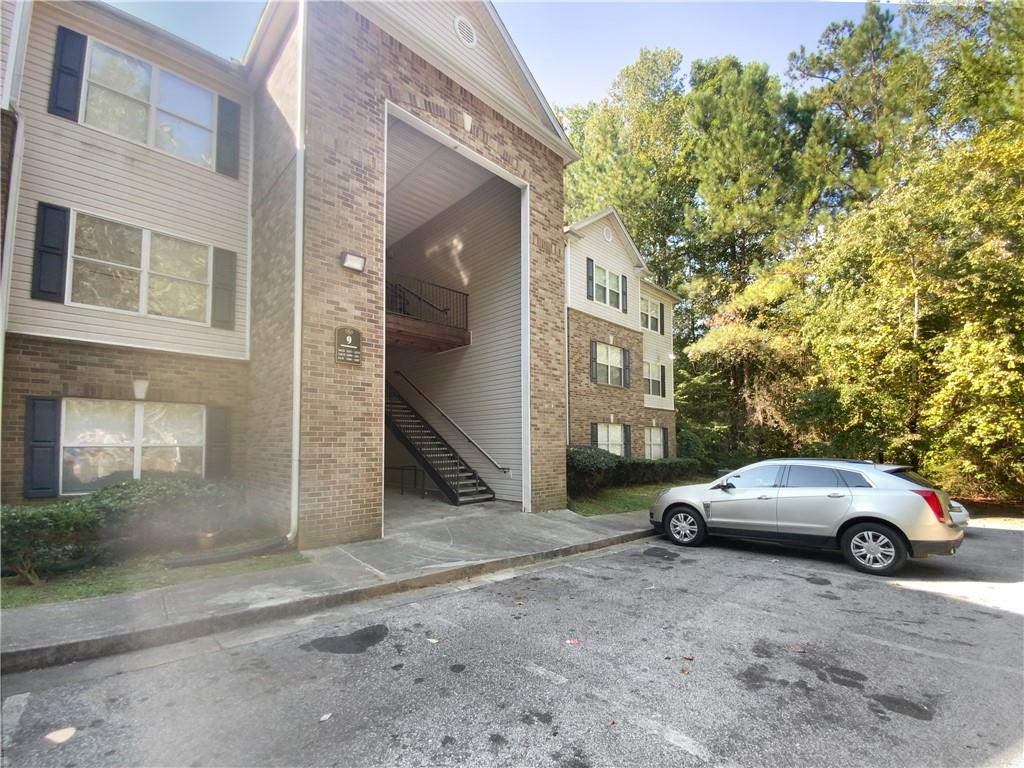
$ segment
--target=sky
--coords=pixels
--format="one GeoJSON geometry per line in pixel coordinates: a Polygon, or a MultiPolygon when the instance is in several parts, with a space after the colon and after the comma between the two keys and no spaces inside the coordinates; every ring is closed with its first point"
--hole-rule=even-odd
{"type": "MultiPolygon", "coordinates": [[[[500,2],[494,4],[545,96],[552,104],[565,105],[601,99],[622,67],[634,62],[641,48],[674,47],[682,52],[686,71],[694,59],[733,54],[745,61],[764,61],[774,73],[785,76],[788,54],[803,45],[813,48],[825,27],[832,21],[860,18],[864,3],[844,2],[500,2]]],[[[175,2],[159,1],[111,3],[225,58],[241,59],[259,16],[263,2],[175,2]]]]}

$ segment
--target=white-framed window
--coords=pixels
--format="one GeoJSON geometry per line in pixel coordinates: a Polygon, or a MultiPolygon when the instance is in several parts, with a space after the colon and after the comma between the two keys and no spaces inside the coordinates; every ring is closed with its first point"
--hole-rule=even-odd
{"type": "Polygon", "coordinates": [[[65,303],[209,324],[212,275],[212,247],[143,228],[119,223],[73,210],[65,303]]]}
{"type": "Polygon", "coordinates": [[[108,484],[160,474],[203,476],[205,457],[205,406],[193,404],[145,402],[73,398],[63,398],[62,405],[61,445],[61,495],[91,492],[108,484]]]}
{"type": "Polygon", "coordinates": [[[168,153],[199,165],[212,168],[214,164],[216,120],[216,97],[214,93],[160,67],[89,37],[86,70],[83,85],[81,122],[91,127],[168,153]]]}
{"type": "Polygon", "coordinates": [[[623,352],[621,348],[597,342],[596,347],[597,377],[597,383],[623,386],[623,352]]]}
{"type": "Polygon", "coordinates": [[[664,433],[661,427],[645,427],[645,459],[661,459],[665,457],[664,433]]]}
{"type": "Polygon", "coordinates": [[[594,300],[617,309],[621,308],[621,285],[623,276],[610,272],[602,267],[594,266],[594,300]]]}
{"type": "Polygon", "coordinates": [[[663,396],[661,377],[661,366],[656,363],[651,363],[645,361],[643,365],[644,393],[648,395],[659,396],[663,396]]]}
{"type": "Polygon", "coordinates": [[[656,333],[661,333],[660,321],[662,310],[662,303],[644,297],[640,297],[641,327],[656,333]]]}
{"type": "Polygon", "coordinates": [[[625,456],[624,426],[621,424],[599,423],[597,426],[597,447],[619,456],[625,456]]]}

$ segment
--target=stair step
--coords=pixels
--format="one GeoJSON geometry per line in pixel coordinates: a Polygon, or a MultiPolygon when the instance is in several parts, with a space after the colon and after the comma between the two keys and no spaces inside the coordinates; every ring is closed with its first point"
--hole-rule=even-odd
{"type": "Polygon", "coordinates": [[[478,502],[486,501],[490,501],[494,499],[494,494],[489,492],[478,492],[480,493],[468,494],[458,494],[459,504],[478,502]]]}

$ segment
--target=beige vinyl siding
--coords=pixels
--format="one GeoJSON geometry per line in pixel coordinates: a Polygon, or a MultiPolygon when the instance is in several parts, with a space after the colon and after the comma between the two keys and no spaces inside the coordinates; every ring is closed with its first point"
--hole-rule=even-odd
{"type": "Polygon", "coordinates": [[[644,286],[641,290],[641,295],[649,300],[662,303],[665,307],[665,335],[642,328],[644,361],[666,366],[666,386],[665,395],[661,397],[644,394],[644,406],[652,408],[674,410],[674,387],[672,329],[672,308],[671,299],[644,286]]]}
{"type": "Polygon", "coordinates": [[[3,84],[12,50],[12,35],[16,8],[17,4],[16,0],[3,0],[0,4],[0,87],[3,84]]]}
{"type": "Polygon", "coordinates": [[[569,238],[569,289],[568,303],[570,307],[633,330],[639,330],[639,279],[636,273],[636,262],[631,253],[629,244],[624,241],[618,227],[609,216],[594,222],[579,231],[581,238],[569,238]],[[592,258],[596,267],[602,267],[611,272],[627,277],[627,312],[587,298],[587,275],[586,258],[592,258]],[[605,226],[612,231],[612,242],[606,240],[604,234],[605,226]]]}
{"type": "Polygon", "coordinates": [[[434,412],[427,410],[423,414],[493,489],[499,499],[522,501],[522,427],[520,287],[521,277],[520,190],[499,179],[493,179],[389,249],[388,273],[405,273],[470,294],[468,314],[472,345],[437,354],[405,349],[387,348],[387,370],[402,370],[501,465],[512,468],[507,476],[496,470],[434,412]]]}
{"type": "Polygon", "coordinates": [[[21,191],[17,214],[8,330],[12,332],[200,355],[242,359],[248,358],[248,240],[249,106],[240,79],[232,84],[229,73],[198,68],[202,61],[191,54],[180,62],[159,52],[165,46],[149,45],[145,34],[95,9],[71,4],[74,16],[58,4],[34,3],[20,102],[25,142],[21,191]],[[30,299],[36,208],[40,200],[237,253],[235,330],[228,331],[176,320],[30,299]],[[242,104],[240,176],[237,180],[186,161],[47,113],[53,52],[58,24],[117,47],[242,104]]]}

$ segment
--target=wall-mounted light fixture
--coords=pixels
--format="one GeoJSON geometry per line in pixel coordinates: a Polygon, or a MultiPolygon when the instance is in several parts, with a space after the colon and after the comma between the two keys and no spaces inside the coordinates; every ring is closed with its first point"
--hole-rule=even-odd
{"type": "Polygon", "coordinates": [[[148,377],[143,374],[134,374],[132,384],[134,397],[138,400],[144,400],[147,394],[149,383],[148,377]]]}
{"type": "Polygon", "coordinates": [[[342,266],[347,269],[357,272],[364,272],[366,261],[366,257],[350,252],[343,252],[341,255],[342,266]]]}

